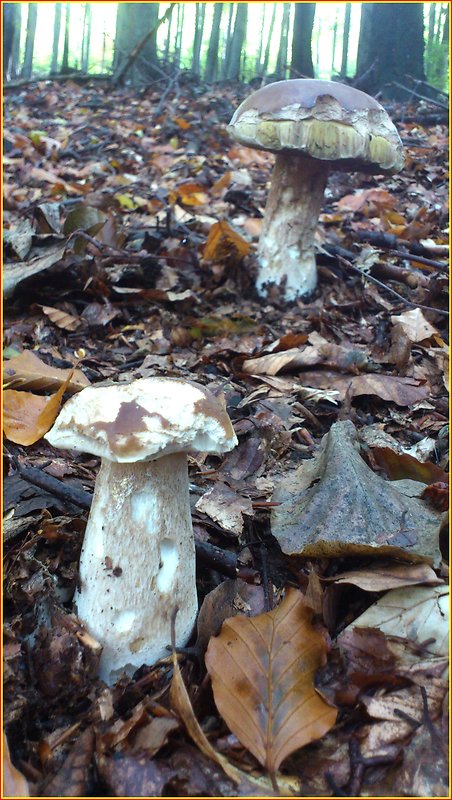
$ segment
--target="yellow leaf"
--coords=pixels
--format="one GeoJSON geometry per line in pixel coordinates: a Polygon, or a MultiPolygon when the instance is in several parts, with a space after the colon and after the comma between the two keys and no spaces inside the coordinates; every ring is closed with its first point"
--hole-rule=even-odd
{"type": "Polygon", "coordinates": [[[190,128],[191,128],[191,124],[184,119],[179,117],[174,117],[172,122],[176,123],[181,130],[186,130],[190,128]]]}
{"type": "Polygon", "coordinates": [[[215,260],[219,262],[231,256],[238,257],[244,257],[249,253],[251,245],[237,233],[233,229],[224,219],[213,224],[210,230],[204,249],[204,258],[207,260],[215,260]]]}
{"type": "Polygon", "coordinates": [[[3,428],[6,438],[16,443],[27,446],[35,443],[50,430],[58,414],[63,396],[72,377],[73,370],[57,392],[50,397],[42,397],[28,392],[12,390],[5,390],[3,394],[3,428]]]}
{"type": "Polygon", "coordinates": [[[65,330],[74,331],[82,324],[80,319],[61,310],[53,307],[41,306],[43,313],[58,327],[65,330]]]}
{"type": "Polygon", "coordinates": [[[311,625],[312,611],[301,592],[289,588],[283,601],[276,609],[255,617],[236,616],[224,622],[219,636],[210,640],[206,655],[206,665],[211,677],[215,702],[220,713],[228,726],[241,742],[273,776],[284,759],[297,749],[325,735],[335,722],[337,711],[323,700],[314,687],[315,671],[326,662],[326,642],[324,636],[311,625]]]}

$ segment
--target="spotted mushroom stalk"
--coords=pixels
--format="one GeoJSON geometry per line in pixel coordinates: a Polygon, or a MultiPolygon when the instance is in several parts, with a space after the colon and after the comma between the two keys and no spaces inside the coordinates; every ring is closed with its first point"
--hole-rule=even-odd
{"type": "Polygon", "coordinates": [[[237,442],[228,414],[218,399],[204,387],[185,380],[155,377],[140,379],[128,384],[87,387],[65,404],[47,438],[54,447],[78,450],[100,456],[101,461],[80,559],[80,585],[75,597],[77,614],[89,632],[103,646],[99,669],[100,677],[110,686],[124,673],[130,676],[143,664],[151,665],[169,653],[171,616],[176,605],[179,609],[176,619],[176,645],[184,646],[191,635],[198,609],[195,575],[195,550],[190,510],[187,452],[220,453],[231,450],[237,442]]]}

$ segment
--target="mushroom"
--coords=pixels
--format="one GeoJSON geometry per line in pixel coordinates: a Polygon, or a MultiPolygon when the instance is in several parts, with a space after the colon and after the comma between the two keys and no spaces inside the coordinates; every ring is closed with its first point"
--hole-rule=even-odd
{"type": "Polygon", "coordinates": [[[195,549],[190,512],[187,452],[221,453],[231,450],[238,443],[228,415],[217,398],[206,388],[186,380],[155,377],[139,379],[131,383],[87,387],[67,402],[46,437],[54,447],[83,451],[102,457],[80,559],[80,584],[75,597],[77,614],[89,632],[103,647],[99,668],[100,677],[110,685],[125,672],[129,676],[143,664],[151,665],[169,653],[171,615],[176,605],[179,609],[176,619],[176,644],[181,647],[188,642],[198,611],[195,575],[195,549]]]}
{"type": "Polygon", "coordinates": [[[403,148],[398,132],[385,110],[374,98],[350,86],[331,81],[304,79],[294,79],[266,85],[245,99],[234,114],[227,131],[243,145],[276,153],[276,159],[258,247],[259,269],[256,288],[261,296],[266,296],[270,284],[285,285],[285,300],[290,301],[310,294],[316,288],[317,278],[314,245],[314,237],[328,176],[331,170],[360,171],[369,173],[390,174],[400,171],[404,162],[403,148]]]}

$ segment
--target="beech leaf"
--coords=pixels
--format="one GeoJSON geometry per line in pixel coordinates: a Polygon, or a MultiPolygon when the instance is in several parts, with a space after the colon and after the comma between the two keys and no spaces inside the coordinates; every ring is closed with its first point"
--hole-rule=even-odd
{"type": "Polygon", "coordinates": [[[72,377],[72,371],[66,381],[55,394],[50,397],[44,397],[28,392],[12,390],[5,390],[3,394],[3,428],[6,438],[16,443],[27,446],[35,443],[50,430],[58,414],[63,396],[72,377]]]}
{"type": "Polygon", "coordinates": [[[13,765],[11,761],[8,743],[6,735],[3,733],[3,788],[6,796],[11,797],[29,797],[30,795],[28,783],[23,774],[13,765]]]}
{"type": "Polygon", "coordinates": [[[23,389],[36,390],[45,390],[58,389],[66,382],[71,372],[72,376],[67,386],[67,391],[73,393],[81,390],[91,383],[81,370],[77,369],[73,370],[56,368],[47,365],[32,351],[25,350],[18,356],[3,362],[3,384],[11,389],[19,387],[23,389]]]}
{"type": "Polygon", "coordinates": [[[206,655],[206,665],[211,677],[215,702],[220,713],[228,726],[241,742],[273,776],[284,759],[297,749],[323,736],[335,723],[337,710],[326,703],[316,691],[314,684],[315,670],[326,662],[327,645],[324,636],[311,625],[312,611],[301,592],[289,588],[282,603],[275,609],[255,617],[236,616],[224,622],[219,636],[210,640],[206,655]]]}

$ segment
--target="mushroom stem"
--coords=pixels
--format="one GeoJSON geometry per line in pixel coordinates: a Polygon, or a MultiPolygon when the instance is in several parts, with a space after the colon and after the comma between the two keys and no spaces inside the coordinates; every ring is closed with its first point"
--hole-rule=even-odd
{"type": "Polygon", "coordinates": [[[130,676],[141,664],[151,663],[169,654],[171,615],[175,606],[179,607],[176,623],[176,642],[180,647],[188,642],[198,610],[195,577],[195,551],[189,501],[187,459],[186,453],[177,453],[154,460],[135,463],[116,463],[103,458],[97,480],[80,561],[80,588],[75,598],[78,615],[89,631],[103,646],[99,669],[100,677],[111,685],[124,672],[130,676]]]}
{"type": "Polygon", "coordinates": [[[270,284],[280,285],[285,281],[285,300],[289,301],[310,294],[317,286],[317,275],[314,244],[314,238],[329,172],[329,167],[327,163],[304,157],[299,154],[285,151],[277,154],[258,248],[259,271],[256,288],[261,296],[265,296],[270,284]]]}

